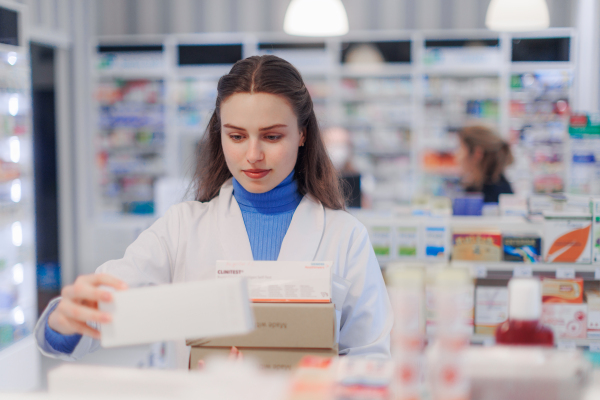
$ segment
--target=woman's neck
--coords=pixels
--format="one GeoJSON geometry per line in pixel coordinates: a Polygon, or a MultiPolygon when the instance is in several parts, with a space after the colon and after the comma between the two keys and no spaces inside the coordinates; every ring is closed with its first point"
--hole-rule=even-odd
{"type": "Polygon", "coordinates": [[[299,203],[302,197],[298,192],[297,183],[294,177],[294,171],[292,171],[280,184],[270,191],[263,193],[253,193],[248,191],[233,177],[233,183],[234,189],[233,194],[240,207],[244,211],[257,212],[265,214],[274,214],[289,211],[295,209],[299,203]]]}

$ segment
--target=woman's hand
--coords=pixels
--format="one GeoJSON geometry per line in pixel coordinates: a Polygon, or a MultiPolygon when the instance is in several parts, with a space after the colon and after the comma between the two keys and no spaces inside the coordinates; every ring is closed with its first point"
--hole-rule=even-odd
{"type": "MultiPolygon", "coordinates": [[[[232,347],[229,354],[228,359],[230,361],[238,361],[238,362],[243,360],[243,355],[241,351],[235,347],[232,347]]],[[[203,370],[205,366],[206,365],[204,360],[199,360],[197,365],[197,369],[199,370],[203,370]]]]}
{"type": "Polygon", "coordinates": [[[80,334],[89,336],[95,339],[100,339],[100,332],[88,326],[86,322],[91,321],[99,323],[106,323],[111,322],[112,318],[110,314],[98,311],[98,301],[107,302],[112,301],[113,295],[108,291],[99,289],[98,286],[109,286],[119,290],[127,289],[127,285],[122,281],[108,274],[91,274],[81,276],[76,279],[75,283],[64,287],[61,292],[62,298],[58,305],[48,318],[48,325],[55,331],[64,335],[80,334]]]}

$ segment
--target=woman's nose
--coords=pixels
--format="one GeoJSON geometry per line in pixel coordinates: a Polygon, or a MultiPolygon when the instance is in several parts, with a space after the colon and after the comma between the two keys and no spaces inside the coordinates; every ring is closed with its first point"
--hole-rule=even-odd
{"type": "Polygon", "coordinates": [[[263,152],[259,141],[250,141],[249,147],[246,154],[247,160],[250,164],[253,164],[257,162],[262,161],[264,157],[264,153],[263,152]]]}

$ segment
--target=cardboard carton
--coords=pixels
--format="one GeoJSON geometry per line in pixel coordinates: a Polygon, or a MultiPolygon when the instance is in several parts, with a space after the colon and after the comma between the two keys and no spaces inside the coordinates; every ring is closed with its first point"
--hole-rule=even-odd
{"type": "MultiPolygon", "coordinates": [[[[338,357],[338,349],[337,345],[333,348],[329,349],[291,349],[239,348],[245,358],[255,359],[263,368],[273,370],[291,370],[295,368],[304,356],[333,357],[338,357]]],[[[205,360],[214,357],[227,357],[230,352],[230,348],[226,347],[192,347],[190,358],[190,369],[197,369],[198,360],[205,360]]]]}
{"type": "Polygon", "coordinates": [[[335,347],[336,319],[334,304],[266,303],[253,303],[252,307],[256,324],[256,329],[248,334],[228,337],[188,340],[187,345],[195,347],[226,347],[279,348],[295,348],[330,349],[335,347]]]}

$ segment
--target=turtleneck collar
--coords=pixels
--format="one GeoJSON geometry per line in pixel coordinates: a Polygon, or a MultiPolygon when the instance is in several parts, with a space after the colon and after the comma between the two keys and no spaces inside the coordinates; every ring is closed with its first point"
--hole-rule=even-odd
{"type": "Polygon", "coordinates": [[[290,211],[295,209],[301,201],[302,197],[298,191],[296,180],[294,178],[294,171],[292,171],[280,184],[270,191],[263,193],[252,193],[247,191],[234,177],[232,181],[234,189],[233,194],[242,211],[257,212],[263,214],[275,214],[290,211]]]}

